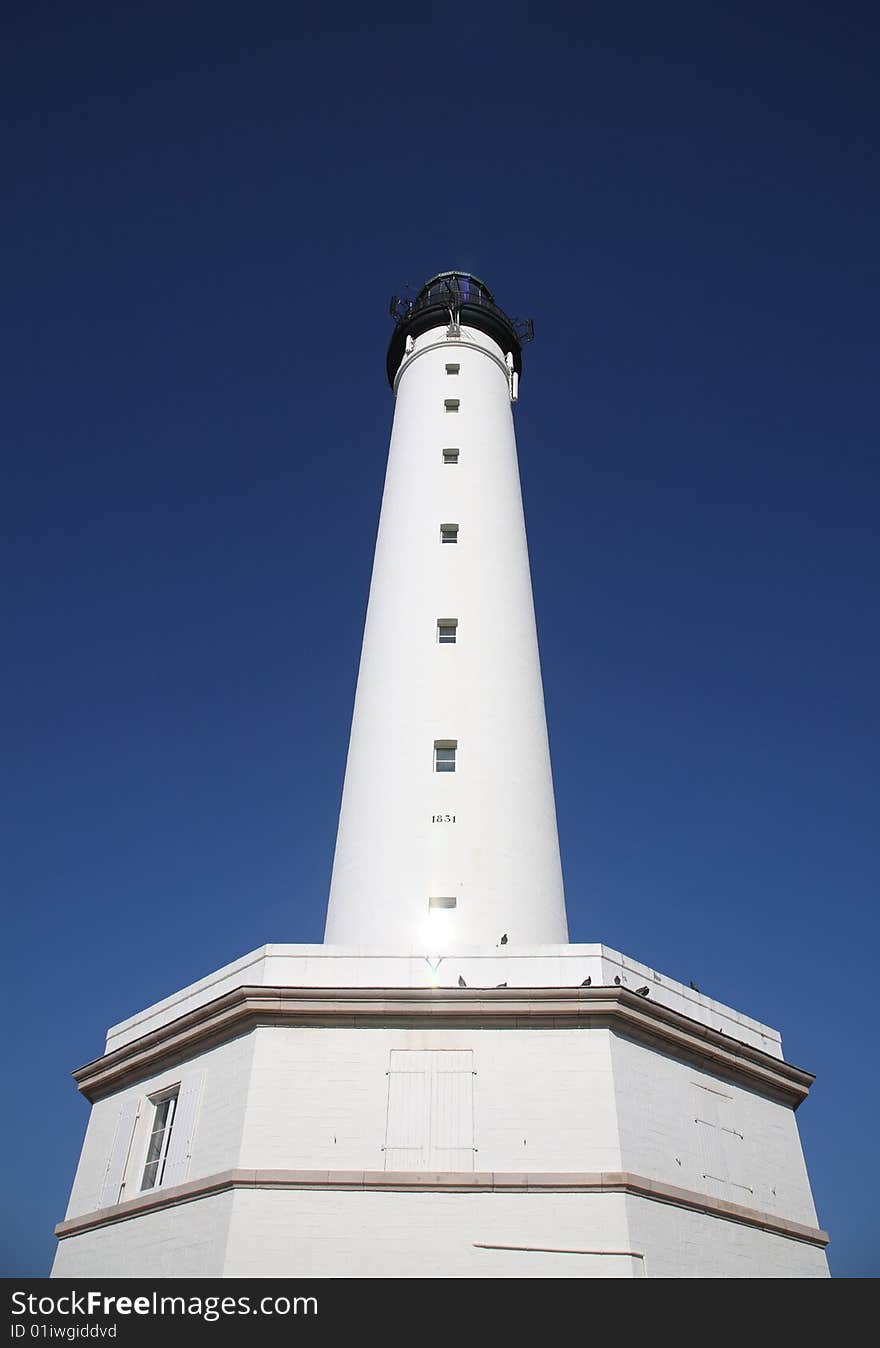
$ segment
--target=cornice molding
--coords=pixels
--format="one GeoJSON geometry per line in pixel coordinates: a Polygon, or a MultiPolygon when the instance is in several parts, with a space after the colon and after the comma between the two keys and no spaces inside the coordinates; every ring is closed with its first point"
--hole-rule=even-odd
{"type": "Polygon", "coordinates": [[[239,1190],[298,1190],[352,1192],[463,1193],[620,1193],[693,1211],[823,1248],[830,1239],[825,1231],[755,1209],[663,1183],[629,1172],[534,1172],[530,1173],[254,1170],[238,1169],[218,1173],[163,1190],[157,1190],[111,1207],[74,1217],[56,1225],[55,1235],[62,1240],[163,1209],[239,1190]]]}
{"type": "Polygon", "coordinates": [[[622,987],[470,989],[454,988],[332,988],[265,986],[242,986],[174,1019],[73,1072],[78,1089],[93,1101],[161,1068],[261,1026],[440,1028],[607,1028],[732,1079],[795,1108],[807,1097],[814,1075],[622,987]]]}

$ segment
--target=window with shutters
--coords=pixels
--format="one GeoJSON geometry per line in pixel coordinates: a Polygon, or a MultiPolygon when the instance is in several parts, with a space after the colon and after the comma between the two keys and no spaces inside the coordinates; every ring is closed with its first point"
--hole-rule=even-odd
{"type": "Polygon", "coordinates": [[[127,1096],[119,1105],[114,1139],[102,1182],[98,1203],[99,1207],[110,1206],[147,1191],[160,1187],[166,1188],[184,1182],[188,1175],[205,1072],[194,1070],[177,1083],[165,1086],[148,1096],[127,1096]]]}
{"type": "Polygon", "coordinates": [[[179,1086],[151,1099],[153,1110],[145,1164],[141,1182],[141,1190],[147,1190],[161,1185],[164,1176],[170,1143],[172,1136],[179,1094],[179,1086]]]}
{"type": "Polygon", "coordinates": [[[473,1073],[473,1052],[469,1050],[390,1050],[385,1152],[385,1170],[419,1171],[474,1170],[473,1073]]]}

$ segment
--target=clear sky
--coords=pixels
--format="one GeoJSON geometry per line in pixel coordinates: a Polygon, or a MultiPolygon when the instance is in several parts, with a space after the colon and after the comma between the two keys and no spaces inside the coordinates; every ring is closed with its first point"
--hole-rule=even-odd
{"type": "Polygon", "coordinates": [[[875,989],[869,953],[877,949],[878,577],[878,16],[872,3],[639,3],[310,6],[271,0],[77,4],[8,0],[0,45],[3,449],[3,831],[6,1210],[0,1272],[46,1273],[88,1117],[68,1072],[101,1053],[105,1027],[265,942],[320,941],[392,409],[384,368],[390,294],[454,266],[482,275],[507,311],[535,319],[516,418],[572,940],[605,943],[782,1030],[787,1057],[818,1075],[798,1122],[835,1274],[878,1274],[875,989]]]}

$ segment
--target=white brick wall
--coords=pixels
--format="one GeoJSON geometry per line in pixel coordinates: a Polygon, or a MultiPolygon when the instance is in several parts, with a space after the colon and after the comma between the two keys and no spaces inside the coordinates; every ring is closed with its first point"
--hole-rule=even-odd
{"type": "Polygon", "coordinates": [[[744,1277],[828,1277],[825,1255],[813,1247],[719,1219],[628,1196],[611,1194],[427,1194],[295,1191],[238,1191],[154,1213],[61,1242],[53,1273],[55,1277],[433,1277],[744,1277]]]}
{"type": "Polygon", "coordinates": [[[188,1204],[143,1215],[137,1219],[98,1229],[60,1242],[51,1274],[57,1278],[83,1278],[87,1277],[138,1278],[214,1277],[222,1275],[234,1195],[225,1193],[188,1204]]]}
{"type": "Polygon", "coordinates": [[[257,1030],[250,1098],[240,1160],[248,1168],[383,1169],[389,1059],[391,1049],[473,1049],[476,1170],[612,1170],[620,1168],[610,1065],[609,1033],[604,1030],[451,1030],[262,1028],[257,1030]]]}
{"type": "Polygon", "coordinates": [[[793,1110],[737,1085],[615,1035],[611,1052],[619,1122],[622,1168],[670,1184],[708,1194],[809,1225],[818,1223],[793,1110]],[[698,1086],[707,1087],[723,1100],[727,1119],[741,1137],[732,1137],[726,1154],[732,1157],[728,1183],[712,1184],[704,1178],[704,1160],[695,1114],[698,1086]]]}
{"type": "Polygon", "coordinates": [[[625,1201],[631,1238],[637,1247],[646,1251],[646,1276],[656,1278],[827,1278],[829,1274],[826,1256],[822,1250],[810,1245],[714,1217],[628,1196],[625,1201]]]}
{"type": "Polygon", "coordinates": [[[395,1278],[428,1277],[532,1276],[633,1277],[631,1258],[610,1256],[556,1255],[535,1251],[535,1247],[619,1250],[630,1249],[624,1199],[619,1195],[495,1194],[318,1193],[305,1191],[265,1194],[245,1192],[236,1193],[224,1274],[230,1277],[322,1277],[335,1276],[395,1278]],[[479,1250],[476,1243],[527,1247],[516,1251],[479,1250]]]}

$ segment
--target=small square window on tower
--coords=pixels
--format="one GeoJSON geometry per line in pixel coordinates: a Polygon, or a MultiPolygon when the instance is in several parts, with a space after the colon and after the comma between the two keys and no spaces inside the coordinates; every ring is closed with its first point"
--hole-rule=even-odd
{"type": "Polygon", "coordinates": [[[441,544],[457,544],[458,540],[458,532],[459,526],[454,523],[441,524],[440,528],[441,544]]]}
{"type": "Polygon", "coordinates": [[[434,742],[434,771],[439,772],[454,772],[456,768],[457,741],[447,740],[442,740],[434,742]]]}
{"type": "Polygon", "coordinates": [[[459,411],[460,403],[460,399],[450,399],[444,399],[444,408],[447,413],[456,413],[459,411]]]}
{"type": "Polygon", "coordinates": [[[459,448],[448,447],[442,450],[442,456],[444,465],[457,465],[459,461],[459,448]]]}
{"type": "Polygon", "coordinates": [[[457,633],[458,619],[437,619],[437,640],[439,644],[454,644],[457,640],[457,633]]]}
{"type": "Polygon", "coordinates": [[[454,909],[458,906],[456,897],[450,896],[431,896],[429,899],[429,910],[447,909],[454,909]]]}
{"type": "Polygon", "coordinates": [[[445,367],[446,373],[448,375],[458,375],[460,372],[460,363],[447,363],[445,367]]]}

